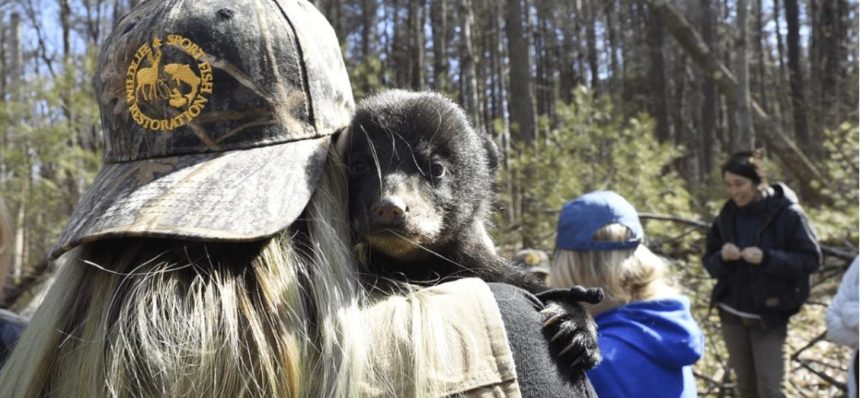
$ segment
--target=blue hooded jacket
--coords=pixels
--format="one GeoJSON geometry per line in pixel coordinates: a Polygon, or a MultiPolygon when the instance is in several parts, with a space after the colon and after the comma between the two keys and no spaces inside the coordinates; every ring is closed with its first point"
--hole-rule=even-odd
{"type": "Polygon", "coordinates": [[[598,343],[604,359],[598,366],[587,373],[596,392],[601,398],[626,397],[696,397],[697,393],[691,365],[702,357],[704,350],[704,335],[691,314],[689,301],[686,297],[679,296],[655,300],[634,302],[600,314],[595,319],[598,326],[598,343]]]}

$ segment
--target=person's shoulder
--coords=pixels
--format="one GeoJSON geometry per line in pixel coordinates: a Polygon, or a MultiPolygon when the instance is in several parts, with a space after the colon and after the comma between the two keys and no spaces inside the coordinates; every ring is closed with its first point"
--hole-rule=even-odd
{"type": "Polygon", "coordinates": [[[505,306],[521,307],[525,308],[527,306],[534,310],[539,310],[543,308],[543,303],[535,296],[531,293],[519,287],[504,283],[492,283],[487,283],[496,300],[500,307],[505,306]]]}
{"type": "Polygon", "coordinates": [[[538,298],[531,293],[519,287],[503,283],[487,283],[492,293],[503,319],[507,331],[520,330],[540,329],[543,322],[543,317],[540,312],[546,307],[538,298]]]}
{"type": "Polygon", "coordinates": [[[775,216],[777,220],[783,219],[781,225],[789,226],[809,223],[809,217],[801,205],[796,202],[789,202],[785,201],[779,210],[775,216]]]}
{"type": "Polygon", "coordinates": [[[768,207],[770,211],[776,213],[776,212],[795,215],[796,216],[805,216],[805,214],[798,197],[796,193],[784,183],[779,182],[770,186],[769,189],[770,194],[768,207]]]}

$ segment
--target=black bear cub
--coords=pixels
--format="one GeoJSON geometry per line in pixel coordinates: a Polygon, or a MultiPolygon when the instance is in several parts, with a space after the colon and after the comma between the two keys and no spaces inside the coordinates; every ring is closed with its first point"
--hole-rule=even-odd
{"type": "MultiPolygon", "coordinates": [[[[392,280],[421,284],[431,284],[450,279],[476,276],[488,282],[505,282],[537,294],[546,289],[523,270],[518,269],[496,255],[494,245],[487,232],[487,225],[492,203],[494,174],[498,159],[495,145],[489,136],[473,129],[461,108],[441,95],[429,92],[390,90],[360,102],[350,128],[348,159],[350,196],[349,201],[351,227],[358,256],[368,275],[368,285],[385,290],[392,280]]],[[[554,344],[562,348],[562,354],[571,355],[572,368],[577,371],[593,367],[600,358],[596,345],[595,325],[578,301],[596,301],[594,294],[580,290],[576,297],[555,294],[553,300],[561,299],[565,304],[548,306],[550,314],[546,333],[553,336],[554,344]]]]}

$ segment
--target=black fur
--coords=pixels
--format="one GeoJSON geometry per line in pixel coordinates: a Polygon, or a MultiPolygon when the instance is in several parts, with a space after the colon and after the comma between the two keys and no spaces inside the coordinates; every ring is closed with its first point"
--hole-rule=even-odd
{"type": "MultiPolygon", "coordinates": [[[[510,283],[535,293],[546,290],[537,280],[498,256],[486,230],[493,193],[493,181],[498,159],[495,146],[489,136],[473,130],[462,109],[438,93],[392,90],[372,97],[360,103],[352,123],[348,153],[351,224],[358,253],[368,273],[369,285],[386,290],[389,280],[425,284],[465,277],[478,277],[490,282],[510,283]]],[[[574,342],[570,361],[575,371],[591,368],[599,361],[594,324],[579,303],[583,297],[569,294],[564,306],[548,306],[550,322],[546,331],[554,335],[560,331],[559,351],[574,342]]]]}

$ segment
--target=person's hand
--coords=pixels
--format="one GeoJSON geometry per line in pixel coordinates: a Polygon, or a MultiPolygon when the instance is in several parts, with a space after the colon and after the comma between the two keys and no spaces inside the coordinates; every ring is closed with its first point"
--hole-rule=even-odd
{"type": "Polygon", "coordinates": [[[741,250],[741,255],[744,260],[745,261],[750,264],[757,265],[763,261],[764,255],[763,251],[757,247],[748,247],[741,250]]]}
{"type": "Polygon", "coordinates": [[[722,246],[721,252],[721,256],[724,261],[735,261],[741,259],[741,250],[737,246],[732,243],[727,243],[722,246]]]}

